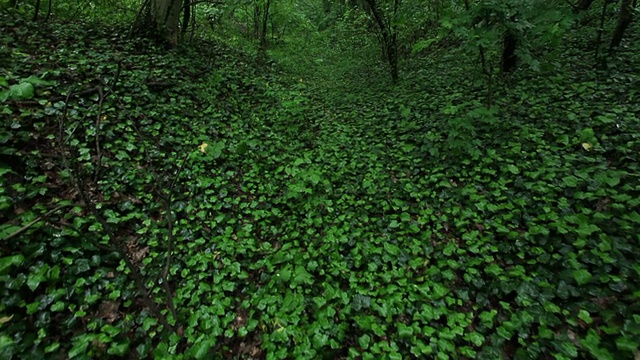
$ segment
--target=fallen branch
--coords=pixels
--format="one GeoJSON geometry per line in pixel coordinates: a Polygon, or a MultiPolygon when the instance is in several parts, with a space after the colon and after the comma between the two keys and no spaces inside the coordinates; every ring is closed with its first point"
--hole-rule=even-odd
{"type": "Polygon", "coordinates": [[[5,241],[10,239],[19,235],[37,223],[44,220],[57,211],[70,206],[75,206],[79,204],[69,203],[71,204],[66,204],[60,205],[54,208],[43,215],[38,217],[17,230],[13,232],[6,237],[0,240],[5,241]]]}

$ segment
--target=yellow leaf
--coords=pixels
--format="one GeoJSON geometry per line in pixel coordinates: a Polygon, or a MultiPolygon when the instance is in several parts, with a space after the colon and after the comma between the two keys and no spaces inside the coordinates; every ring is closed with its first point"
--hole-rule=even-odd
{"type": "Polygon", "coordinates": [[[206,149],[208,146],[208,144],[207,143],[203,143],[199,146],[199,150],[203,153],[206,153],[206,149]]]}
{"type": "Polygon", "coordinates": [[[584,150],[589,151],[591,150],[593,146],[589,143],[582,143],[582,146],[584,150]]]}
{"type": "Polygon", "coordinates": [[[3,324],[9,322],[13,317],[13,315],[9,316],[6,316],[0,317],[0,324],[3,324]]]}

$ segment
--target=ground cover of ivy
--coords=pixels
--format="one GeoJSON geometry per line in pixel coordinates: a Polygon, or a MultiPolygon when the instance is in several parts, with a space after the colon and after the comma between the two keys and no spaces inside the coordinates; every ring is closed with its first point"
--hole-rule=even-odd
{"type": "MultiPolygon", "coordinates": [[[[608,72],[596,72],[570,51],[541,73],[521,72],[495,91],[495,105],[486,109],[484,83],[469,74],[472,63],[455,46],[422,64],[406,82],[392,88],[382,79],[366,87],[343,74],[323,79],[269,59],[211,42],[167,52],[146,43],[125,39],[126,31],[76,24],[33,26],[2,16],[0,33],[4,44],[0,95],[2,99],[0,220],[0,356],[4,359],[67,358],[248,359],[556,358],[631,359],[640,357],[640,120],[638,60],[613,60],[608,72]],[[151,311],[123,258],[112,247],[120,242],[173,331],[169,331],[151,311]],[[176,316],[166,300],[163,279],[167,278],[176,316]]],[[[328,75],[336,63],[315,61],[328,75]]]]}

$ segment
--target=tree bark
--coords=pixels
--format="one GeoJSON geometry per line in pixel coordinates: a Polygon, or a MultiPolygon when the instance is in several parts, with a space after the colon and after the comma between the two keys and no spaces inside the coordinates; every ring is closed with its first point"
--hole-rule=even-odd
{"type": "Polygon", "coordinates": [[[263,14],[261,23],[262,27],[260,34],[260,45],[263,50],[266,49],[267,43],[267,35],[269,15],[271,0],[265,0],[264,5],[263,14]]]}
{"type": "Polygon", "coordinates": [[[37,21],[39,14],[39,12],[41,4],[41,0],[37,0],[35,6],[34,12],[33,21],[37,21]]]}
{"type": "Polygon", "coordinates": [[[622,0],[619,12],[618,22],[613,34],[613,36],[610,45],[609,52],[612,53],[620,44],[626,30],[633,20],[633,16],[632,12],[636,1],[628,0],[622,0]]]}
{"type": "Polygon", "coordinates": [[[393,14],[386,19],[384,15],[375,0],[365,0],[374,19],[380,31],[382,42],[383,51],[390,68],[390,72],[393,83],[397,82],[399,78],[398,65],[397,27],[392,19],[395,19],[398,11],[400,0],[394,0],[393,14]]]}
{"type": "Polygon", "coordinates": [[[183,16],[182,27],[181,31],[183,35],[186,31],[188,27],[191,16],[191,1],[189,0],[184,0],[183,7],[183,16]]]}
{"type": "Polygon", "coordinates": [[[504,37],[504,40],[502,56],[502,69],[503,73],[508,73],[512,71],[516,68],[517,64],[517,56],[515,53],[517,46],[517,39],[511,30],[507,30],[507,31],[504,37]]]}
{"type": "Polygon", "coordinates": [[[178,41],[178,32],[180,16],[182,5],[181,0],[152,0],[151,7],[151,12],[152,20],[155,25],[155,28],[160,39],[168,45],[173,47],[177,45],[178,41]]]}
{"type": "Polygon", "coordinates": [[[154,39],[171,47],[175,47],[178,42],[179,28],[182,5],[182,0],[149,0],[144,2],[134,25],[132,28],[131,33],[145,36],[154,39]]]}
{"type": "Polygon", "coordinates": [[[576,12],[580,11],[584,11],[588,10],[591,5],[593,4],[594,0],[580,0],[576,5],[574,8],[576,11],[576,12]]]}

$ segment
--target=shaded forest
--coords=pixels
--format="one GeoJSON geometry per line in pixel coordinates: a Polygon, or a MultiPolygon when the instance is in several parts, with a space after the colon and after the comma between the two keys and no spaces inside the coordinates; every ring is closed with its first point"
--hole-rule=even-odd
{"type": "Polygon", "coordinates": [[[96,0],[1,0],[0,17],[0,359],[640,359],[640,37],[637,0],[96,0]]]}

